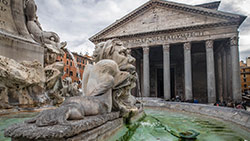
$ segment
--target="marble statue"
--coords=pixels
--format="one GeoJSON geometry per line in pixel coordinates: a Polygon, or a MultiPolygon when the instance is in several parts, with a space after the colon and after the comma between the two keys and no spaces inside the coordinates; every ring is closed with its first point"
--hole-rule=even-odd
{"type": "MultiPolygon", "coordinates": [[[[24,12],[26,19],[26,26],[31,37],[44,48],[44,64],[34,61],[25,61],[20,63],[12,59],[0,56],[0,106],[9,108],[7,95],[11,94],[19,99],[24,104],[34,104],[34,95],[45,94],[52,100],[54,105],[60,105],[59,108],[46,110],[41,112],[36,116],[22,123],[13,125],[5,130],[5,136],[10,137],[15,140],[63,140],[67,138],[75,137],[82,133],[88,134],[88,130],[99,130],[101,135],[111,127],[119,126],[123,122],[122,118],[130,118],[140,110],[136,107],[136,99],[131,95],[131,91],[136,85],[137,77],[134,65],[135,60],[130,54],[130,50],[124,47],[121,41],[117,39],[110,40],[97,44],[93,56],[96,64],[88,64],[85,68],[82,83],[82,94],[77,89],[77,85],[68,80],[62,81],[61,78],[64,66],[63,62],[56,62],[57,55],[64,55],[62,48],[66,47],[66,42],[60,42],[60,38],[56,33],[52,32],[43,31],[37,17],[36,12],[37,8],[34,0],[24,0],[24,12]],[[102,126],[103,129],[96,129],[102,126]]],[[[45,99],[40,101],[46,102],[45,99]]]]}
{"type": "MultiPolygon", "coordinates": [[[[60,38],[56,33],[52,32],[43,31],[41,26],[36,15],[37,7],[34,0],[24,0],[24,14],[26,26],[30,35],[34,41],[40,44],[39,48],[43,47],[44,61],[21,61],[12,59],[0,55],[0,108],[4,109],[13,107],[9,104],[9,100],[13,101],[20,106],[24,106],[33,107],[41,106],[48,103],[52,100],[53,104],[56,105],[60,104],[66,99],[61,95],[65,95],[62,90],[63,87],[61,77],[63,74],[63,70],[64,66],[63,62],[57,62],[56,60],[59,55],[64,55],[64,51],[61,49],[66,46],[66,42],[60,42],[60,38]],[[50,99],[46,98],[46,93],[50,99]],[[40,63],[44,62],[44,64],[40,63]],[[8,98],[12,97],[11,99],[8,98]]],[[[71,89],[72,94],[75,91],[75,89],[71,89]]],[[[21,29],[25,29],[24,27],[21,29]]]]}
{"type": "Polygon", "coordinates": [[[39,23],[37,15],[36,16],[37,7],[34,0],[26,0],[25,3],[24,8],[25,14],[27,21],[27,26],[28,30],[32,36],[34,40],[38,42],[38,43],[45,44],[50,44],[59,48],[62,48],[66,46],[66,42],[60,42],[60,39],[58,35],[54,32],[43,31],[40,23],[39,23]]]}
{"type": "Polygon", "coordinates": [[[135,59],[129,54],[130,52],[123,46],[121,41],[117,39],[113,39],[106,42],[98,44],[94,52],[95,65],[90,64],[86,66],[83,76],[83,96],[71,97],[65,100],[59,108],[51,110],[47,110],[42,112],[37,116],[26,122],[29,123],[34,123],[38,126],[50,126],[58,124],[66,124],[70,120],[76,120],[83,119],[87,116],[91,116],[105,114],[109,113],[112,111],[120,111],[122,117],[126,117],[131,116],[136,113],[139,109],[135,106],[136,100],[131,94],[131,89],[136,86],[136,81],[135,68],[132,64],[134,63],[135,59]]]}
{"type": "Polygon", "coordinates": [[[45,77],[43,69],[42,64],[36,61],[31,62],[27,61],[22,61],[24,62],[19,63],[12,59],[6,57],[0,56],[0,101],[2,106],[0,107],[5,108],[9,108],[9,100],[8,95],[12,95],[12,97],[16,97],[17,100],[20,105],[31,105],[35,106],[36,103],[39,103],[38,99],[34,99],[37,95],[41,95],[44,91],[43,91],[45,80],[46,82],[45,77]]]}
{"type": "Polygon", "coordinates": [[[61,92],[63,97],[68,97],[77,96],[81,95],[81,94],[78,87],[78,83],[76,82],[72,82],[72,81],[71,77],[67,77],[62,80],[63,89],[62,87],[61,92]]]}
{"type": "Polygon", "coordinates": [[[26,0],[25,3],[24,7],[24,11],[27,21],[27,28],[30,34],[36,42],[40,43],[45,48],[44,61],[45,69],[44,67],[46,78],[46,88],[48,91],[48,95],[53,101],[54,105],[61,104],[64,100],[60,93],[62,88],[63,88],[61,79],[64,66],[63,62],[56,62],[57,56],[60,55],[60,56],[64,55],[64,51],[62,49],[68,44],[65,42],[60,42],[60,37],[54,32],[43,31],[41,25],[38,20],[38,18],[36,14],[37,10],[37,7],[34,0],[26,0]]]}
{"type": "MultiPolygon", "coordinates": [[[[128,80],[126,84],[124,83],[119,85],[119,88],[117,85],[114,89],[113,87],[113,92],[112,96],[113,100],[113,107],[111,107],[115,110],[121,111],[124,116],[130,112],[133,111],[137,111],[137,108],[134,106],[136,102],[135,98],[131,95],[131,89],[132,89],[136,86],[137,78],[135,67],[133,64],[135,62],[135,58],[131,57],[130,50],[124,47],[122,42],[120,40],[116,39],[111,39],[113,40],[109,40],[106,42],[102,42],[97,45],[93,54],[94,61],[96,62],[100,61],[104,59],[109,59],[114,60],[117,64],[120,71],[129,73],[128,74],[128,80]]],[[[88,87],[84,85],[83,89],[84,88],[88,89],[88,87]]],[[[119,78],[115,80],[117,81],[121,80],[119,78]]]]}

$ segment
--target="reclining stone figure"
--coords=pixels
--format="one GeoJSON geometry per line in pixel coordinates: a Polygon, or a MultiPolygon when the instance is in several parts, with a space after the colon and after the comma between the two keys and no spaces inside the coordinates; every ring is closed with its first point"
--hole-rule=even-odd
{"type": "Polygon", "coordinates": [[[123,46],[121,40],[114,39],[106,42],[98,44],[94,52],[94,58],[97,63],[94,65],[87,65],[84,72],[83,79],[83,96],[73,97],[66,99],[60,107],[56,109],[52,110],[43,111],[37,116],[25,122],[30,123],[36,123],[37,126],[46,126],[58,124],[66,124],[69,122],[66,120],[75,120],[84,119],[84,116],[98,115],[108,113],[112,111],[120,111],[122,116],[127,117],[128,115],[132,115],[138,111],[137,107],[135,105],[136,100],[130,93],[131,89],[136,86],[136,81],[135,68],[132,64],[135,59],[130,55],[128,50],[123,46]]]}

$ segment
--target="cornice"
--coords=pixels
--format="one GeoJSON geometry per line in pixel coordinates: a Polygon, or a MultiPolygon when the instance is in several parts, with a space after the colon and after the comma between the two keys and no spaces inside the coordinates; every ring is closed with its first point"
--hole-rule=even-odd
{"type": "Polygon", "coordinates": [[[217,10],[221,2],[222,1],[214,1],[216,2],[205,3],[197,5],[194,6],[196,6],[206,8],[213,9],[217,10]]]}
{"type": "Polygon", "coordinates": [[[153,31],[149,32],[145,32],[134,34],[120,36],[116,36],[107,38],[103,38],[94,40],[91,41],[97,43],[103,41],[107,41],[107,40],[116,38],[120,39],[129,38],[140,37],[150,35],[154,35],[170,33],[186,31],[194,30],[198,29],[202,29],[218,27],[234,25],[238,25],[238,22],[223,22],[219,23],[207,24],[191,26],[178,28],[163,30],[153,31]]]}
{"type": "Polygon", "coordinates": [[[225,19],[229,21],[235,22],[239,23],[237,24],[239,25],[245,20],[246,16],[243,16],[235,14],[227,13],[211,9],[189,5],[188,5],[177,3],[161,0],[151,0],[133,11],[122,18],[118,20],[112,24],[96,34],[90,38],[89,39],[89,40],[94,42],[96,40],[102,35],[104,35],[120,26],[121,25],[128,22],[129,21],[138,15],[151,7],[156,6],[163,6],[165,7],[192,13],[199,14],[207,16],[225,19]]]}

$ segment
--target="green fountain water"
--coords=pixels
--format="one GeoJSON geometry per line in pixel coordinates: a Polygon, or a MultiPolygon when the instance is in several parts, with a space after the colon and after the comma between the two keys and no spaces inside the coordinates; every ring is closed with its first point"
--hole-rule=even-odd
{"type": "MultiPolygon", "coordinates": [[[[239,126],[232,123],[223,121],[217,120],[203,116],[198,116],[194,114],[190,114],[184,113],[174,112],[166,110],[144,109],[147,115],[144,119],[137,123],[133,126],[129,126],[129,129],[125,128],[115,135],[108,140],[109,141],[117,140],[117,138],[120,137],[118,140],[121,141],[179,141],[183,139],[177,137],[172,133],[179,135],[179,133],[184,132],[190,130],[200,133],[195,141],[250,141],[250,136],[249,131],[239,126]]],[[[3,133],[5,128],[6,128],[12,124],[24,121],[25,120],[36,115],[38,113],[21,113],[17,114],[14,114],[6,116],[0,116],[0,141],[10,141],[10,138],[4,138],[3,133]]]]}
{"type": "MultiPolygon", "coordinates": [[[[117,134],[125,134],[118,140],[123,141],[175,141],[186,140],[178,137],[180,132],[192,131],[200,133],[196,138],[191,141],[201,141],[250,141],[250,133],[239,126],[228,122],[217,120],[203,116],[199,116],[192,114],[182,113],[163,110],[145,109],[147,116],[135,126],[129,126],[133,128],[121,131],[121,132],[117,134]],[[123,133],[126,132],[126,134],[123,133]]],[[[116,140],[114,136],[111,140],[116,140]]]]}
{"type": "Polygon", "coordinates": [[[19,123],[25,120],[35,116],[38,113],[24,112],[20,112],[22,113],[8,115],[2,116],[0,116],[0,141],[11,141],[11,139],[9,138],[5,138],[4,135],[4,129],[15,123],[19,123]]]}

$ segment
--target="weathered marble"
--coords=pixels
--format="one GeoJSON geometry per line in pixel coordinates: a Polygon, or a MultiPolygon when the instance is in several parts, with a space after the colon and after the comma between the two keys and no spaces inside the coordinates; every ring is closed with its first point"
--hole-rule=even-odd
{"type": "MultiPolygon", "coordinates": [[[[86,134],[93,132],[93,128],[94,130],[98,127],[109,121],[112,121],[119,118],[119,112],[113,112],[107,114],[95,116],[90,116],[85,118],[87,119],[83,120],[76,120],[68,121],[68,123],[55,125],[56,126],[47,126],[39,127],[35,125],[37,124],[28,124],[26,123],[16,124],[10,127],[5,130],[5,136],[10,137],[11,137],[16,140],[21,141],[34,140],[45,140],[45,139],[50,141],[59,140],[74,140],[73,137],[81,133],[85,135],[84,138],[88,137],[86,134]]],[[[78,138],[82,138],[81,136],[79,137],[75,137],[78,138]]]]}
{"type": "Polygon", "coordinates": [[[207,69],[207,89],[208,99],[208,103],[215,103],[216,101],[216,96],[215,79],[215,72],[214,59],[213,46],[213,42],[212,40],[208,40],[207,42],[206,40],[206,53],[207,69]]]}
{"type": "Polygon", "coordinates": [[[184,72],[185,80],[184,78],[185,84],[185,100],[188,101],[192,101],[193,99],[192,84],[192,76],[191,61],[191,43],[189,42],[187,43],[185,43],[183,47],[184,47],[184,72]]]}
{"type": "MultiPolygon", "coordinates": [[[[135,68],[132,64],[134,63],[134,59],[130,54],[129,50],[123,47],[122,43],[119,39],[115,39],[97,45],[94,54],[94,60],[97,61],[95,65],[87,65],[86,69],[83,75],[83,96],[79,96],[71,97],[65,100],[59,108],[43,111],[37,115],[37,116],[26,121],[22,124],[14,125],[5,130],[5,136],[11,137],[18,140],[46,139],[51,140],[59,140],[65,138],[76,136],[80,133],[99,126],[94,130],[95,134],[93,136],[99,135],[106,130],[105,127],[111,123],[106,123],[107,121],[120,117],[126,118],[130,118],[139,112],[139,110],[136,106],[136,99],[131,94],[131,89],[135,87],[137,79],[135,72],[135,68]],[[110,119],[106,119],[105,116],[112,115],[111,111],[117,111],[115,118],[110,119]],[[99,130],[98,128],[105,123],[106,125],[99,130]],[[91,117],[91,121],[87,122],[91,115],[95,117],[91,117]],[[73,120],[79,123],[73,124],[71,121],[73,120]],[[33,133],[29,131],[33,129],[33,133]]],[[[47,75],[51,79],[47,79],[47,85],[54,96],[58,89],[57,82],[61,66],[56,63],[46,66],[46,68],[51,66],[47,75]]],[[[80,135],[75,138],[88,138],[92,131],[86,133],[86,135],[80,135]]],[[[118,126],[121,122],[119,119],[117,122],[118,126]]]]}
{"type": "MultiPolygon", "coordinates": [[[[0,56],[0,85],[2,86],[1,93],[1,98],[2,96],[1,102],[5,103],[5,105],[9,105],[9,95],[12,95],[12,97],[16,97],[16,99],[20,105],[31,105],[35,106],[35,104],[40,102],[38,98],[39,95],[43,95],[44,91],[44,84],[46,80],[45,77],[44,69],[40,63],[36,61],[32,62],[25,61],[21,63],[16,62],[15,60],[0,56]]],[[[1,107],[4,108],[4,106],[1,107]]]]}
{"type": "Polygon", "coordinates": [[[64,66],[62,62],[56,62],[57,55],[63,55],[64,53],[61,48],[66,46],[66,42],[60,43],[59,37],[56,33],[43,31],[37,17],[36,12],[37,8],[35,4],[34,0],[28,0],[30,1],[22,0],[17,1],[15,0],[4,0],[0,2],[0,67],[0,83],[1,89],[0,94],[0,100],[3,104],[0,105],[1,108],[10,108],[10,103],[14,105],[28,107],[41,106],[50,102],[44,93],[48,93],[48,96],[52,99],[54,104],[58,104],[63,102],[64,98],[60,96],[60,90],[62,86],[61,78],[64,66]]]}
{"type": "Polygon", "coordinates": [[[145,47],[144,49],[143,47],[143,96],[145,97],[149,97],[150,95],[150,70],[149,65],[150,67],[149,60],[149,47],[145,47]]]}
{"type": "Polygon", "coordinates": [[[233,101],[234,101],[238,102],[242,100],[241,91],[240,77],[239,60],[239,55],[238,40],[238,36],[234,36],[230,38],[230,43],[232,62],[232,85],[233,101]]]}
{"type": "Polygon", "coordinates": [[[27,28],[33,39],[37,42],[41,44],[49,44],[58,48],[61,48],[66,46],[66,42],[64,42],[60,43],[60,37],[54,32],[43,31],[40,23],[39,23],[37,15],[36,16],[37,7],[34,0],[27,0],[29,1],[25,1],[24,12],[25,15],[27,20],[27,28]]]}
{"type": "Polygon", "coordinates": [[[36,60],[42,64],[43,66],[44,48],[42,47],[33,40],[27,29],[26,25],[26,21],[24,11],[25,4],[24,0],[18,0],[20,1],[12,0],[3,0],[5,1],[0,1],[1,10],[0,11],[0,16],[1,14],[0,21],[0,55],[13,59],[19,62],[26,61],[32,61],[36,60]],[[29,54],[28,56],[25,54],[29,54]]]}
{"type": "Polygon", "coordinates": [[[164,75],[163,73],[164,77],[164,99],[169,100],[171,99],[171,94],[170,79],[171,79],[170,76],[170,52],[169,54],[170,49],[170,45],[168,44],[164,45],[163,46],[163,61],[164,75]]]}

